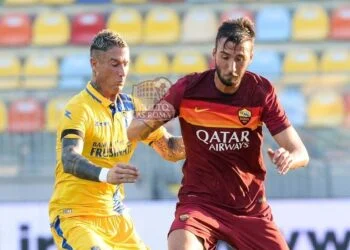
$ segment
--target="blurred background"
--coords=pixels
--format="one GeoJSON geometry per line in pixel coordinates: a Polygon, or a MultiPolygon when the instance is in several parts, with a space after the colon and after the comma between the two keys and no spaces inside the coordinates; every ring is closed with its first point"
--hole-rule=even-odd
{"type": "MultiPolygon", "coordinates": [[[[338,213],[336,218],[333,210],[349,211],[350,206],[350,79],[350,1],[334,0],[325,1],[307,0],[292,1],[284,0],[238,0],[234,1],[186,0],[22,0],[0,0],[0,213],[4,217],[0,222],[0,250],[15,249],[28,250],[52,248],[46,223],[34,233],[28,229],[38,227],[35,223],[29,224],[18,215],[36,218],[37,212],[26,214],[25,211],[40,211],[42,220],[47,220],[46,206],[51,194],[54,180],[55,161],[55,131],[59,116],[67,100],[82,89],[90,78],[89,44],[95,33],[106,27],[122,34],[129,44],[131,51],[131,66],[125,91],[131,94],[133,84],[159,76],[164,76],[173,81],[188,73],[205,70],[213,66],[211,55],[218,26],[225,19],[246,16],[256,23],[256,40],[255,57],[249,69],[266,77],[273,82],[289,117],[303,139],[311,158],[308,168],[290,172],[286,176],[280,177],[266,158],[268,172],[266,185],[268,197],[276,208],[277,218],[280,210],[300,211],[295,206],[299,206],[301,212],[315,205],[317,210],[291,221],[282,221],[291,249],[350,249],[350,216],[338,213]],[[296,233],[300,234],[305,230],[311,242],[298,243],[296,233]],[[297,224],[291,228],[286,225],[297,221],[306,222],[305,227],[297,224]],[[327,223],[318,221],[321,216],[332,216],[327,223]],[[310,232],[321,232],[313,241],[310,232]],[[315,216],[314,225],[306,219],[315,216]],[[40,245],[41,238],[47,244],[40,245]],[[329,204],[331,210],[324,210],[329,204]],[[47,235],[40,238],[37,234],[47,235]]],[[[136,184],[126,186],[127,200],[136,213],[141,205],[150,204],[159,208],[159,212],[171,210],[165,217],[170,220],[161,233],[164,241],[171,218],[181,177],[181,162],[175,164],[164,161],[147,146],[139,145],[132,160],[141,170],[142,180],[136,184]]],[[[176,119],[166,125],[170,132],[180,135],[178,124],[176,119]]],[[[140,222],[145,216],[136,214],[136,223],[140,227],[142,236],[147,233],[140,222]]],[[[266,132],[265,147],[276,147],[271,137],[266,132]]],[[[158,247],[157,240],[145,235],[148,241],[154,242],[155,250],[165,249],[164,244],[158,247]]]]}

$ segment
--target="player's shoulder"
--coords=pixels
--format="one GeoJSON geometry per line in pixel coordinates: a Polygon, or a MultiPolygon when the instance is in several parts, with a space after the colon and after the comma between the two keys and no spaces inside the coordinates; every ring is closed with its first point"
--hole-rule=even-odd
{"type": "Polygon", "coordinates": [[[78,110],[82,111],[90,108],[90,105],[88,104],[88,100],[86,95],[85,95],[83,91],[81,91],[81,92],[75,95],[69,99],[66,105],[66,110],[67,108],[71,109],[78,110]]]}
{"type": "Polygon", "coordinates": [[[267,93],[273,90],[274,88],[274,87],[270,81],[266,78],[256,73],[250,71],[246,71],[244,76],[246,80],[246,82],[250,85],[252,85],[261,91],[265,93],[267,93]]]}
{"type": "Polygon", "coordinates": [[[212,69],[211,69],[201,72],[194,72],[190,74],[186,75],[178,80],[178,82],[181,82],[186,85],[187,89],[188,88],[192,87],[198,84],[203,82],[203,80],[208,79],[213,79],[209,77],[214,74],[214,70],[212,69]]]}

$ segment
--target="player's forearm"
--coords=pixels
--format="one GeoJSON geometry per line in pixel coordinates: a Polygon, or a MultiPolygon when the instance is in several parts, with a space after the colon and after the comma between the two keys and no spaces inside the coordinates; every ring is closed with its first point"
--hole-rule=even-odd
{"type": "Polygon", "coordinates": [[[129,141],[132,141],[137,140],[135,141],[145,140],[150,134],[161,126],[164,122],[162,121],[154,120],[134,119],[133,119],[130,125],[127,130],[127,134],[129,141]]]}
{"type": "Polygon", "coordinates": [[[168,153],[168,157],[170,161],[176,161],[180,160],[185,159],[186,155],[185,153],[185,149],[183,141],[183,138],[180,136],[173,136],[169,138],[168,143],[168,147],[169,151],[168,153]]]}
{"type": "Polygon", "coordinates": [[[79,178],[94,181],[99,181],[99,175],[101,171],[101,168],[95,165],[81,155],[75,152],[72,148],[67,147],[63,149],[62,157],[62,161],[64,172],[67,173],[71,174],[79,178]]]}
{"type": "Polygon", "coordinates": [[[155,151],[156,151],[166,160],[174,162],[180,160],[184,159],[186,157],[184,144],[183,141],[182,137],[168,135],[155,142],[152,145],[155,151]]]}
{"type": "Polygon", "coordinates": [[[292,157],[293,161],[291,167],[291,169],[296,169],[298,168],[307,166],[307,165],[309,162],[309,156],[307,151],[305,147],[302,148],[294,150],[291,152],[290,153],[292,157]]]}

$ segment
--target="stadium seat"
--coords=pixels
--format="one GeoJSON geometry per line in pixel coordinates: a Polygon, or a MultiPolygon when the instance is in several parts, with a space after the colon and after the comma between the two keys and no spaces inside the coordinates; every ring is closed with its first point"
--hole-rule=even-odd
{"type": "Polygon", "coordinates": [[[22,5],[20,6],[27,5],[33,5],[38,3],[38,0],[4,0],[4,4],[7,5],[22,5]]]}
{"type": "Polygon", "coordinates": [[[60,69],[61,78],[59,84],[59,89],[80,89],[84,87],[87,82],[90,78],[92,73],[90,63],[90,58],[88,55],[74,54],[72,55],[68,55],[62,58],[60,69]]]}
{"type": "Polygon", "coordinates": [[[194,8],[196,9],[191,9],[187,12],[184,15],[182,26],[182,41],[192,43],[209,42],[213,42],[217,33],[218,23],[215,13],[212,9],[206,8],[207,9],[201,8],[194,8]]]}
{"type": "Polygon", "coordinates": [[[294,13],[293,19],[292,30],[292,36],[293,40],[303,41],[322,40],[327,38],[329,31],[329,20],[328,15],[326,11],[323,7],[319,6],[311,5],[306,6],[298,7],[294,13]]]}
{"type": "Polygon", "coordinates": [[[82,13],[74,16],[72,21],[71,34],[71,43],[77,45],[87,45],[91,43],[92,39],[96,33],[105,28],[105,24],[104,17],[102,13],[82,13]]]}
{"type": "Polygon", "coordinates": [[[337,127],[342,125],[345,117],[345,113],[343,100],[342,96],[337,93],[332,91],[330,89],[322,92],[315,92],[310,96],[308,105],[307,109],[308,117],[308,126],[333,127],[337,127]]]}
{"type": "Polygon", "coordinates": [[[39,55],[37,56],[31,56],[26,59],[24,65],[24,76],[25,78],[23,82],[23,87],[27,89],[47,89],[56,87],[57,83],[58,69],[58,63],[56,58],[50,57],[44,57],[39,55]]]}
{"type": "Polygon", "coordinates": [[[195,72],[200,72],[209,69],[206,57],[199,52],[191,50],[192,51],[181,51],[175,54],[171,66],[171,73],[176,74],[185,74],[195,72]]]}
{"type": "Polygon", "coordinates": [[[257,12],[256,17],[256,39],[259,41],[286,41],[290,38],[291,34],[291,19],[289,11],[287,7],[277,7],[267,6],[257,12]]]}
{"type": "Polygon", "coordinates": [[[0,46],[17,46],[26,45],[30,44],[31,40],[31,23],[30,18],[26,13],[18,14],[6,14],[6,13],[1,16],[0,21],[0,46]]]}
{"type": "Polygon", "coordinates": [[[350,6],[343,6],[337,8],[333,10],[331,17],[331,28],[330,37],[333,39],[344,39],[349,40],[350,38],[350,6]]]}
{"type": "Polygon", "coordinates": [[[319,65],[317,56],[313,51],[305,50],[302,50],[298,51],[291,51],[287,52],[284,59],[283,68],[284,73],[315,73],[318,71],[319,65]]]}
{"type": "Polygon", "coordinates": [[[115,31],[119,33],[126,39],[127,43],[132,44],[136,44],[140,43],[143,37],[142,31],[143,29],[142,17],[139,11],[135,9],[131,8],[119,8],[112,12],[108,19],[107,24],[107,28],[115,31]]]}
{"type": "Polygon", "coordinates": [[[65,45],[69,41],[70,35],[70,25],[68,17],[62,12],[39,12],[34,21],[33,28],[33,42],[32,40],[33,45],[42,46],[50,46],[65,45]]]}
{"type": "Polygon", "coordinates": [[[169,61],[167,56],[165,53],[152,51],[146,51],[141,53],[137,56],[137,57],[134,64],[134,72],[138,74],[162,75],[170,73],[169,72],[169,61]]]}
{"type": "Polygon", "coordinates": [[[279,97],[288,117],[292,124],[296,126],[304,126],[306,123],[306,99],[304,95],[299,89],[300,88],[285,88],[279,93],[279,97]]]}
{"type": "Polygon", "coordinates": [[[350,92],[348,92],[344,94],[344,98],[345,114],[345,120],[344,122],[346,127],[349,128],[350,128],[350,92]]]}
{"type": "Polygon", "coordinates": [[[56,132],[56,130],[58,126],[58,121],[59,121],[65,106],[68,101],[68,98],[60,97],[52,99],[47,103],[46,108],[46,130],[50,132],[56,132]]]}
{"type": "Polygon", "coordinates": [[[324,52],[321,57],[321,70],[328,73],[337,72],[349,73],[350,71],[350,53],[348,50],[332,49],[334,50],[330,50],[324,51],[324,52]]]}
{"type": "Polygon", "coordinates": [[[75,2],[75,0],[39,0],[39,3],[49,5],[47,4],[58,5],[62,5],[71,4],[75,2]]]}
{"type": "Polygon", "coordinates": [[[6,89],[14,89],[18,87],[21,73],[21,64],[19,58],[18,58],[14,56],[2,56],[0,59],[0,88],[1,90],[6,89]]]}
{"type": "Polygon", "coordinates": [[[280,56],[276,51],[261,51],[257,50],[254,54],[254,57],[252,62],[249,66],[248,70],[266,77],[271,80],[276,79],[280,76],[281,72],[281,68],[282,64],[280,56]]]}
{"type": "Polygon", "coordinates": [[[115,3],[122,4],[137,4],[146,3],[149,1],[147,0],[111,0],[115,3]]]}
{"type": "Polygon", "coordinates": [[[113,0],[76,0],[76,3],[82,3],[93,4],[108,3],[109,3],[113,0]]]}
{"type": "Polygon", "coordinates": [[[180,36],[180,21],[179,17],[177,13],[174,9],[162,7],[155,7],[148,12],[145,17],[144,26],[145,33],[144,35],[145,43],[152,44],[165,44],[174,43],[178,41],[180,36]]]}
{"type": "Polygon", "coordinates": [[[234,8],[223,12],[220,17],[220,23],[221,23],[226,20],[231,19],[236,19],[240,17],[247,17],[251,20],[254,21],[253,14],[250,10],[238,8],[234,8]]]}
{"type": "Polygon", "coordinates": [[[12,102],[9,107],[8,116],[8,131],[15,133],[26,133],[37,132],[41,131],[44,127],[44,111],[42,106],[38,100],[32,99],[19,99],[12,102]]]}
{"type": "Polygon", "coordinates": [[[0,101],[0,133],[4,132],[7,128],[7,119],[8,121],[7,114],[7,110],[6,106],[4,102],[0,101]]]}

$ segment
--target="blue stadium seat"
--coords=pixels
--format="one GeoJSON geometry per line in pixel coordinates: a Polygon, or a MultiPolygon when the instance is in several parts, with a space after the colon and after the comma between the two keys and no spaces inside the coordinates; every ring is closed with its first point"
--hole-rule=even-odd
{"type": "Polygon", "coordinates": [[[286,88],[282,90],[279,94],[279,97],[282,104],[286,112],[289,119],[292,123],[293,125],[298,126],[304,126],[306,123],[306,100],[304,95],[300,90],[299,88],[295,87],[289,87],[291,88],[286,88]]]}
{"type": "Polygon", "coordinates": [[[281,66],[282,64],[281,59],[279,55],[276,51],[259,51],[257,50],[254,54],[254,56],[253,60],[248,69],[249,70],[253,72],[261,75],[269,79],[269,80],[273,80],[279,77],[281,73],[281,66]]]}
{"type": "Polygon", "coordinates": [[[111,3],[111,0],[76,0],[76,3],[85,3],[89,4],[89,3],[93,4],[106,3],[111,3]]]}
{"type": "Polygon", "coordinates": [[[60,67],[61,79],[59,83],[59,87],[63,89],[77,89],[83,87],[88,79],[89,79],[91,75],[91,71],[90,62],[89,56],[85,55],[70,55],[63,58],[60,67]]]}
{"type": "Polygon", "coordinates": [[[289,12],[287,8],[283,7],[275,7],[267,6],[257,12],[256,17],[256,30],[257,32],[256,37],[258,41],[285,41],[289,39],[291,35],[291,17],[289,12]]]}

